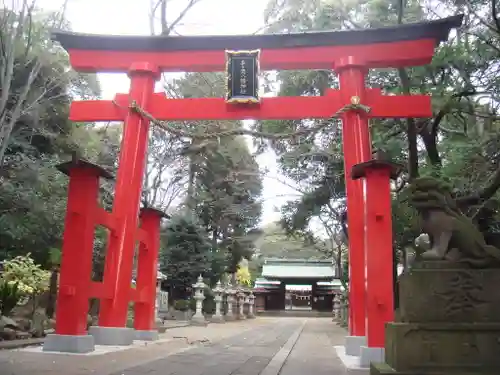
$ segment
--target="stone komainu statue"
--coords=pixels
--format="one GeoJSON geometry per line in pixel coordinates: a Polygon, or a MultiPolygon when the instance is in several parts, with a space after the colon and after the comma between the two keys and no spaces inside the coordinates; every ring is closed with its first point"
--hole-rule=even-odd
{"type": "Polygon", "coordinates": [[[451,188],[445,183],[432,177],[424,177],[414,180],[409,189],[409,202],[419,213],[423,232],[429,234],[430,248],[421,255],[422,260],[444,260],[463,263],[475,268],[481,268],[500,267],[500,249],[486,244],[483,234],[479,231],[471,220],[460,211],[451,195],[451,188]]]}

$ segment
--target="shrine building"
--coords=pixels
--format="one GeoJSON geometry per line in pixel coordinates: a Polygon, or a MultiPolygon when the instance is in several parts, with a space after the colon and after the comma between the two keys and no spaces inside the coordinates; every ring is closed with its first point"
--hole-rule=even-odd
{"type": "Polygon", "coordinates": [[[342,291],[342,285],[337,275],[336,268],[331,260],[282,259],[265,259],[262,271],[261,277],[256,280],[253,291],[256,297],[256,312],[290,310],[332,311],[334,295],[342,291]]]}

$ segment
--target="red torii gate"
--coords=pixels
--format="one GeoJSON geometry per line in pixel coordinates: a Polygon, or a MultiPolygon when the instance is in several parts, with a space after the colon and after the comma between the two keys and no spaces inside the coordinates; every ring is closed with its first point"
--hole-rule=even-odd
{"type": "Polygon", "coordinates": [[[81,351],[93,350],[94,343],[109,345],[130,344],[136,336],[132,330],[125,328],[129,301],[143,307],[136,309],[136,328],[142,338],[154,339],[153,322],[154,295],[151,288],[158,247],[159,213],[153,211],[142,213],[152,219],[143,219],[139,229],[139,204],[148,138],[149,120],[127,107],[132,100],[158,120],[207,120],[328,118],[350,103],[360,103],[371,108],[369,113],[353,109],[342,114],[344,154],[348,203],[350,279],[349,288],[350,319],[347,349],[358,354],[360,345],[376,348],[383,348],[383,324],[393,318],[392,273],[380,270],[374,278],[375,267],[390,268],[392,256],[392,235],[388,187],[391,168],[385,164],[379,165],[363,164],[357,174],[351,178],[352,167],[371,161],[372,155],[368,118],[431,117],[431,97],[423,95],[401,96],[383,96],[381,90],[364,87],[367,69],[424,65],[430,62],[437,44],[448,37],[450,29],[461,24],[462,16],[429,22],[366,30],[247,36],[201,36],[193,37],[105,36],[58,32],[53,35],[69,53],[71,64],[75,70],[89,72],[128,72],[131,82],[129,94],[118,94],[115,101],[74,101],[71,106],[70,119],[77,122],[100,121],[124,121],[124,127],[115,192],[113,211],[108,213],[95,205],[99,175],[108,177],[99,167],[83,161],[74,161],[63,169],[71,176],[57,309],[56,334],[47,337],[44,350],[81,351]],[[339,74],[340,90],[328,90],[323,97],[281,97],[263,98],[259,104],[236,105],[227,103],[223,98],[170,99],[163,94],[154,93],[154,86],[161,72],[202,72],[223,71],[226,63],[225,50],[261,50],[260,65],[263,70],[304,69],[333,69],[339,74]],[[110,231],[103,284],[90,282],[91,243],[94,227],[99,224],[106,226],[110,231]],[[91,335],[85,335],[86,302],[90,297],[101,298],[99,327],[91,327],[91,335]],[[137,291],[130,288],[134,250],[137,240],[146,245],[141,250],[144,256],[137,291]],[[367,197],[377,196],[382,204],[365,212],[364,183],[354,178],[367,177],[367,197]],[[377,296],[366,295],[366,284],[377,296]]]}

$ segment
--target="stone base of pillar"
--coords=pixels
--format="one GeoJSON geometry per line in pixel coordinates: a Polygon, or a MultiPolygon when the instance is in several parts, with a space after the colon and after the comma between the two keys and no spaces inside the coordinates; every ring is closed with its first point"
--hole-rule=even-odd
{"type": "Polygon", "coordinates": [[[155,341],[159,340],[159,334],[158,330],[135,330],[135,338],[136,340],[145,341],[155,341]]]}
{"type": "Polygon", "coordinates": [[[238,314],[237,317],[238,320],[245,320],[247,317],[243,314],[238,314]]]}
{"type": "Polygon", "coordinates": [[[250,315],[250,313],[247,315],[247,319],[255,319],[256,317],[252,312],[250,315]]]}
{"type": "Polygon", "coordinates": [[[362,346],[360,349],[360,366],[363,367],[369,368],[371,363],[383,363],[385,360],[385,348],[372,347],[362,346]]]}
{"type": "Polygon", "coordinates": [[[211,322],[216,323],[225,323],[225,321],[224,316],[220,315],[213,315],[210,320],[211,322]]]}
{"type": "Polygon", "coordinates": [[[235,315],[231,314],[231,315],[226,314],[225,316],[224,314],[224,320],[227,321],[233,321],[237,319],[235,315]]]}
{"type": "Polygon", "coordinates": [[[42,350],[46,352],[76,353],[83,354],[93,352],[95,349],[95,344],[94,337],[89,335],[70,335],[48,334],[45,338],[42,350]]]}
{"type": "Polygon", "coordinates": [[[206,320],[204,316],[197,316],[195,315],[191,318],[190,323],[191,325],[198,326],[204,326],[208,325],[208,321],[206,320]]]}
{"type": "Polygon", "coordinates": [[[346,336],[345,341],[345,352],[347,355],[354,356],[360,356],[361,352],[361,347],[367,345],[366,338],[365,336],[346,336]]]}
{"type": "Polygon", "coordinates": [[[132,345],[135,338],[135,330],[131,328],[121,327],[109,327],[91,326],[89,329],[89,334],[93,336],[95,341],[95,345],[118,346],[127,346],[132,345]]]}
{"type": "Polygon", "coordinates": [[[334,347],[337,355],[341,362],[342,366],[340,373],[347,375],[370,375],[370,368],[364,368],[360,366],[360,357],[347,355],[345,352],[345,346],[341,345],[334,347]]]}

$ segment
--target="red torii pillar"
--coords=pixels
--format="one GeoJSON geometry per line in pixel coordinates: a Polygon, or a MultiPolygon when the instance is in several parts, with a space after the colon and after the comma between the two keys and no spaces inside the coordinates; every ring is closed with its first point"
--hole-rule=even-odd
{"type": "Polygon", "coordinates": [[[158,331],[155,326],[156,290],[157,283],[158,257],[160,245],[160,229],[161,219],[166,216],[163,212],[152,208],[143,208],[140,215],[141,223],[140,230],[142,234],[137,263],[136,294],[134,309],[134,326],[136,339],[141,340],[152,341],[158,339],[158,331]]]}
{"type": "Polygon", "coordinates": [[[59,286],[56,310],[57,315],[55,333],[46,337],[43,348],[44,351],[57,351],[86,353],[94,350],[94,340],[92,336],[87,334],[87,319],[89,307],[89,300],[92,296],[92,267],[94,235],[98,214],[98,205],[99,181],[101,177],[108,179],[114,178],[102,168],[92,163],[77,159],[75,155],[72,161],[60,164],[56,168],[63,173],[69,176],[68,197],[61,257],[61,269],[59,277],[59,286]]]}
{"type": "MultiPolygon", "coordinates": [[[[99,316],[99,326],[92,327],[91,333],[95,336],[96,344],[111,345],[131,345],[135,337],[134,331],[126,327],[128,307],[131,297],[131,286],[134,253],[136,245],[139,220],[139,209],[146,158],[149,127],[149,121],[133,111],[128,111],[125,117],[123,137],[120,151],[119,166],[116,181],[113,214],[116,225],[109,239],[105,263],[104,282],[110,293],[109,297],[101,300],[99,316]]],[[[158,66],[144,62],[136,62],[129,68],[130,86],[129,99],[134,101],[143,108],[149,108],[149,102],[154,92],[154,85],[159,76],[158,66]]],[[[153,274],[156,279],[156,268],[153,274]]]]}
{"type": "Polygon", "coordinates": [[[366,187],[366,209],[364,215],[366,219],[365,246],[364,251],[366,258],[365,276],[366,280],[366,327],[367,345],[360,348],[360,363],[362,367],[369,367],[371,362],[384,362],[385,330],[385,324],[394,320],[393,280],[393,252],[392,219],[390,180],[396,180],[402,169],[402,166],[377,157],[381,154],[377,154],[375,159],[353,166],[351,173],[351,179],[356,180],[364,178],[366,187]]]}
{"type": "MultiPolygon", "coordinates": [[[[364,249],[365,243],[364,234],[365,230],[364,209],[364,194],[362,181],[353,180],[350,175],[352,167],[357,164],[369,160],[371,156],[371,140],[368,122],[368,116],[358,111],[348,111],[343,116],[343,137],[344,165],[347,201],[349,242],[349,315],[348,320],[349,334],[346,338],[346,354],[351,355],[359,355],[359,348],[365,344],[365,277],[364,273],[365,263],[364,249]]],[[[339,73],[340,88],[344,101],[354,104],[367,103],[365,81],[367,69],[359,58],[349,56],[341,59],[335,64],[335,70],[339,73]]]]}

